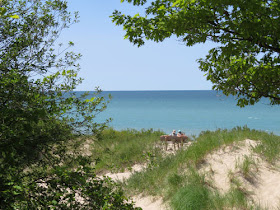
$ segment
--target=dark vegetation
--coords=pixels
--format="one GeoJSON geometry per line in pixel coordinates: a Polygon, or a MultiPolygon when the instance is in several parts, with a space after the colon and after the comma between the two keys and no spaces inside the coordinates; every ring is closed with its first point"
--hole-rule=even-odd
{"type": "Polygon", "coordinates": [[[119,187],[108,179],[97,178],[91,164],[91,160],[82,154],[77,145],[82,143],[81,134],[93,135],[98,139],[107,122],[97,123],[94,119],[97,114],[106,108],[107,101],[99,95],[100,89],[90,95],[86,93],[77,97],[73,91],[77,85],[81,83],[81,79],[77,75],[79,68],[78,60],[82,56],[68,51],[68,48],[74,44],[69,41],[69,46],[65,47],[57,42],[58,37],[63,29],[67,28],[78,21],[78,14],[71,15],[67,10],[67,2],[59,0],[25,0],[21,1],[13,0],[2,0],[1,4],[0,31],[0,147],[0,209],[115,209],[133,209],[133,205],[128,201],[119,187]]]}

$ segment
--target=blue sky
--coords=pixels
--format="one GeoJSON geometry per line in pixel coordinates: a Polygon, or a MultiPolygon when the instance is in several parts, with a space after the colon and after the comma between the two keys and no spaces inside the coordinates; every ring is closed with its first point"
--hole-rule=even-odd
{"type": "Polygon", "coordinates": [[[193,47],[186,47],[174,37],[161,43],[148,42],[144,46],[139,48],[123,38],[125,33],[120,26],[115,26],[109,17],[116,8],[126,14],[133,14],[141,12],[141,8],[135,7],[128,3],[120,3],[120,0],[68,0],[69,11],[79,11],[80,17],[80,22],[72,26],[61,34],[62,41],[73,41],[75,44],[73,51],[81,53],[83,56],[80,62],[81,66],[80,76],[85,80],[76,90],[93,90],[97,85],[103,90],[207,90],[211,89],[212,85],[198,68],[197,59],[205,56],[210,48],[215,45],[206,44],[196,45],[193,47]]]}

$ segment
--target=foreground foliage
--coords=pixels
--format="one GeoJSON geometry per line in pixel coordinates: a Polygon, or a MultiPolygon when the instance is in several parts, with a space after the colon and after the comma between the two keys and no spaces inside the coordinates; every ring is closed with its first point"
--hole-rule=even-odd
{"type": "Polygon", "coordinates": [[[90,208],[118,209],[123,208],[132,209],[132,203],[127,202],[119,188],[106,179],[102,180],[96,178],[90,166],[91,162],[87,157],[82,156],[75,143],[69,146],[70,141],[76,141],[78,136],[85,133],[93,135],[98,138],[106,123],[97,123],[94,119],[97,114],[106,108],[107,100],[99,95],[100,89],[91,95],[80,93],[76,95],[73,91],[82,80],[77,75],[80,67],[77,62],[82,55],[67,51],[69,46],[73,46],[72,41],[67,48],[56,42],[62,30],[77,22],[78,14],[71,15],[67,10],[67,2],[60,0],[1,0],[0,31],[0,156],[0,209],[14,209],[69,208],[73,209],[90,208]],[[74,199],[77,193],[84,202],[74,199]]]}
{"type": "Polygon", "coordinates": [[[122,14],[120,11],[115,11],[112,16],[112,20],[118,25],[122,25],[126,33],[125,38],[128,38],[130,42],[139,46],[144,45],[145,39],[160,42],[174,35],[188,46],[192,46],[198,43],[205,43],[209,41],[216,43],[218,47],[211,49],[205,59],[199,59],[200,69],[206,73],[208,79],[214,84],[213,89],[222,91],[226,95],[236,95],[238,98],[238,105],[243,106],[256,103],[263,97],[269,98],[272,104],[280,104],[280,74],[279,61],[280,46],[279,37],[280,27],[278,23],[280,15],[279,4],[279,0],[255,0],[253,1],[243,0],[155,0],[151,1],[143,0],[125,0],[136,6],[146,6],[144,15],[135,14],[134,16],[122,14]]]}
{"type": "Polygon", "coordinates": [[[71,168],[63,167],[56,167],[51,171],[46,179],[41,178],[30,183],[26,182],[15,183],[11,183],[13,190],[14,201],[8,200],[10,191],[3,191],[2,193],[7,196],[3,197],[6,199],[1,203],[9,203],[9,205],[2,205],[2,207],[18,209],[43,209],[47,208],[60,209],[134,209],[133,203],[128,200],[119,186],[117,186],[114,182],[107,178],[97,178],[92,168],[86,166],[80,165],[80,167],[73,171],[71,168]]]}

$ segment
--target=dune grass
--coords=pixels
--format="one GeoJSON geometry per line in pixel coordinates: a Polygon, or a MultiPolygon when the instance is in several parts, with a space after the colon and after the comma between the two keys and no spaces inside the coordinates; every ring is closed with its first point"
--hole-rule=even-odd
{"type": "MultiPolygon", "coordinates": [[[[170,201],[171,209],[210,209],[225,208],[250,209],[253,207],[248,204],[245,191],[235,185],[227,194],[222,196],[208,183],[197,173],[188,173],[192,168],[192,171],[197,171],[203,163],[206,155],[214,151],[224,145],[229,145],[235,142],[247,139],[257,140],[261,143],[256,147],[255,152],[259,153],[263,158],[272,163],[279,158],[280,137],[275,135],[260,131],[250,129],[246,127],[238,127],[231,130],[206,131],[201,133],[187,150],[178,151],[175,155],[168,156],[164,158],[160,157],[156,158],[156,163],[154,167],[135,174],[125,182],[124,187],[133,194],[138,193],[153,195],[159,195],[164,197],[165,201],[170,201]]],[[[251,163],[248,158],[243,164],[243,172],[249,174],[248,167],[251,163]]]]}
{"type": "Polygon", "coordinates": [[[121,131],[117,131],[110,128],[111,129],[104,130],[101,136],[101,139],[97,141],[94,141],[92,152],[92,159],[95,164],[96,172],[107,171],[119,172],[125,169],[129,168],[138,163],[152,163],[155,156],[160,156],[160,149],[156,147],[155,143],[159,141],[159,136],[163,134],[161,131],[154,131],[151,129],[138,131],[130,129],[121,131]]]}
{"type": "Polygon", "coordinates": [[[254,179],[258,171],[258,165],[257,160],[256,160],[251,156],[244,155],[244,160],[241,162],[237,162],[236,167],[237,169],[238,167],[239,171],[244,178],[251,183],[254,183],[254,179]]]}
{"type": "Polygon", "coordinates": [[[258,153],[263,157],[270,163],[274,164],[277,159],[278,161],[280,150],[280,136],[277,136],[273,134],[269,134],[262,132],[258,139],[261,140],[261,144],[260,144],[256,147],[255,147],[254,151],[258,153]]]}

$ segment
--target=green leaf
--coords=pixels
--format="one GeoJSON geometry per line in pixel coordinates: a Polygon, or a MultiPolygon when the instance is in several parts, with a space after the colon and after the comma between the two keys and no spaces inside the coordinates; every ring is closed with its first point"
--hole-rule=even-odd
{"type": "Polygon", "coordinates": [[[165,5],[161,5],[158,9],[159,10],[165,10],[165,8],[166,10],[165,5]]]}
{"type": "Polygon", "coordinates": [[[138,12],[137,14],[134,15],[133,18],[136,18],[140,16],[138,12]]]}
{"type": "Polygon", "coordinates": [[[13,188],[18,190],[22,190],[22,187],[17,185],[16,185],[14,186],[13,187],[13,188]]]}
{"type": "Polygon", "coordinates": [[[10,15],[9,17],[16,19],[19,19],[19,16],[17,15],[10,15]]]}
{"type": "Polygon", "coordinates": [[[0,7],[0,16],[3,16],[7,11],[7,9],[2,7],[0,7]]]}
{"type": "Polygon", "coordinates": [[[56,200],[52,200],[52,204],[55,205],[59,204],[58,203],[56,200]]]}

